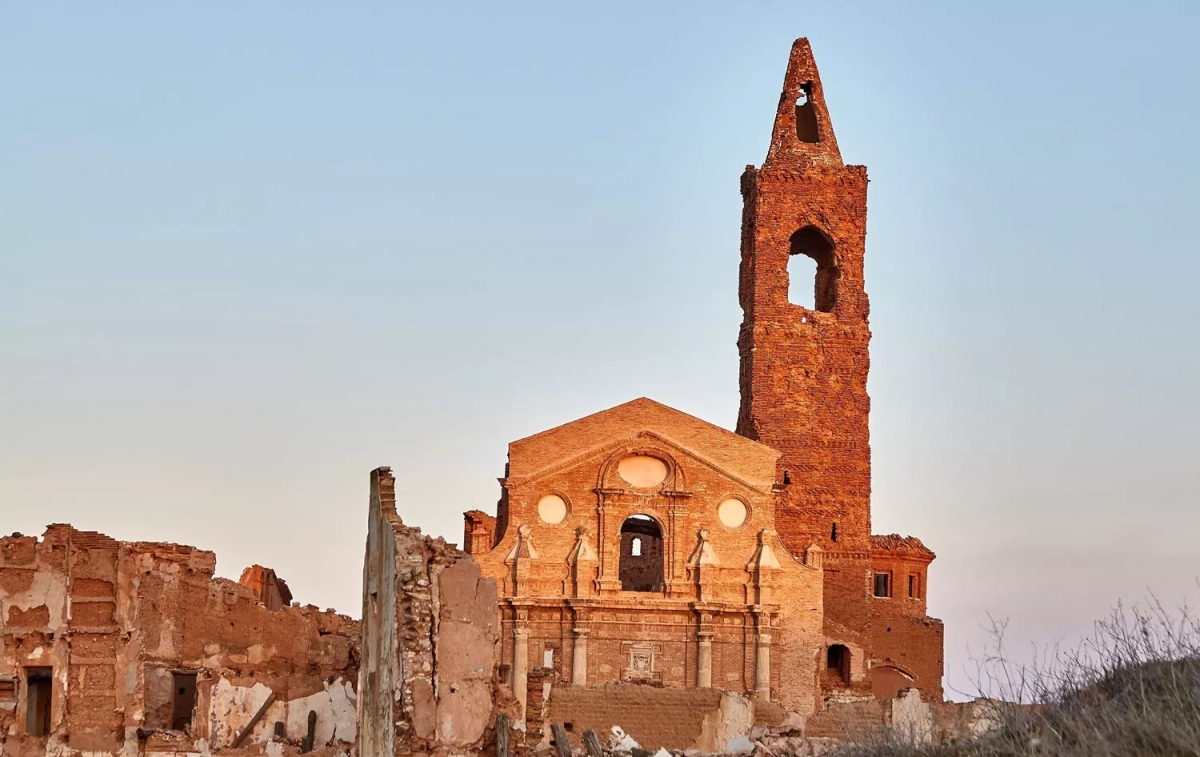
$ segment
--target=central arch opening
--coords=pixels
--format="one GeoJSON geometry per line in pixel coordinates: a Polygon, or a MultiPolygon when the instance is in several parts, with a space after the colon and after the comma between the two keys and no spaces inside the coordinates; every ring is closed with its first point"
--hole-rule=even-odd
{"type": "Polygon", "coordinates": [[[790,239],[788,268],[789,282],[788,296],[790,303],[821,312],[832,312],[837,302],[840,273],[837,266],[832,244],[822,232],[810,225],[803,228],[793,234],[790,239]]]}
{"type": "Polygon", "coordinates": [[[663,578],[663,539],[661,529],[656,520],[648,516],[638,514],[626,519],[620,528],[620,544],[619,577],[624,591],[658,592],[662,590],[663,578]]]}

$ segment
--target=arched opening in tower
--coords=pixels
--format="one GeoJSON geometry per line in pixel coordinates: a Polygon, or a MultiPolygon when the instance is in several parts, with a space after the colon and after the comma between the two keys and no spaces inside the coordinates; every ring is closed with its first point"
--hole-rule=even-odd
{"type": "Polygon", "coordinates": [[[813,82],[809,81],[801,85],[801,91],[795,104],[795,117],[797,138],[802,142],[809,143],[816,143],[820,141],[817,119],[811,96],[813,82]]]}
{"type": "Polygon", "coordinates": [[[790,239],[788,270],[789,281],[788,292],[789,302],[813,310],[824,312],[832,312],[837,302],[839,271],[837,267],[832,244],[826,236],[814,226],[806,226],[793,234],[790,239]],[[810,290],[806,285],[808,280],[814,281],[810,290]]]}
{"type": "Polygon", "coordinates": [[[625,520],[620,529],[620,546],[619,577],[624,591],[658,592],[662,590],[663,580],[663,538],[661,528],[653,518],[645,515],[634,515],[625,520]]]}

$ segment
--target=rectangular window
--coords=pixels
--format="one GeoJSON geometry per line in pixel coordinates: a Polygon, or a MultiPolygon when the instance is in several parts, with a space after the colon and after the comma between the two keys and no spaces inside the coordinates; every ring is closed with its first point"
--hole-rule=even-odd
{"type": "Polygon", "coordinates": [[[912,573],[908,578],[908,596],[915,599],[920,597],[920,576],[912,573]]]}
{"type": "Polygon", "coordinates": [[[26,669],[26,686],[27,696],[26,721],[26,731],[28,735],[40,737],[49,735],[50,729],[53,686],[53,669],[49,667],[31,667],[26,669]]]}
{"type": "Polygon", "coordinates": [[[193,711],[196,703],[196,673],[175,671],[172,675],[174,689],[171,722],[171,729],[190,733],[192,722],[193,711]]]}
{"type": "Polygon", "coordinates": [[[891,574],[888,572],[876,572],[874,575],[874,596],[880,598],[886,598],[891,596],[891,588],[890,583],[891,574]]]}

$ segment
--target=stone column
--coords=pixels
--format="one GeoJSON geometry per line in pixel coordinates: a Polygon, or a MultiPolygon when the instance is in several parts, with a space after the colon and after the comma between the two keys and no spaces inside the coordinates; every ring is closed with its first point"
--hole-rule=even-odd
{"type": "Polygon", "coordinates": [[[712,688],[712,640],[715,632],[708,630],[701,630],[697,632],[698,645],[697,668],[697,688],[712,688]]]}
{"type": "Polygon", "coordinates": [[[527,627],[522,625],[515,625],[514,630],[514,646],[512,676],[512,685],[514,693],[520,703],[521,719],[524,721],[527,701],[528,661],[528,653],[529,631],[527,627]]]}
{"type": "Polygon", "coordinates": [[[574,640],[572,662],[572,685],[587,685],[587,644],[588,628],[573,628],[574,640]]]}
{"type": "Polygon", "coordinates": [[[757,635],[756,664],[755,668],[756,678],[756,693],[760,698],[770,699],[770,655],[771,635],[760,629],[757,635]]]}
{"type": "Polygon", "coordinates": [[[620,522],[614,525],[618,531],[615,538],[610,532],[614,527],[610,522],[610,513],[608,513],[609,497],[615,494],[613,490],[601,489],[597,491],[599,496],[598,513],[598,526],[596,550],[599,560],[599,571],[598,584],[599,594],[610,595],[622,590],[619,575],[619,534],[620,522]]]}

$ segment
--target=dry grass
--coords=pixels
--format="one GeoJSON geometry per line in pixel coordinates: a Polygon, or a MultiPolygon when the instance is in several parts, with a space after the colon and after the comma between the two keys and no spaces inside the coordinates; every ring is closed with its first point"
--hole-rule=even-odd
{"type": "Polygon", "coordinates": [[[1057,650],[1030,664],[1016,664],[1003,651],[1003,626],[995,627],[995,652],[981,659],[976,683],[984,694],[996,700],[989,714],[996,726],[983,736],[924,746],[904,744],[897,734],[879,734],[872,743],[855,744],[832,752],[837,757],[1025,757],[1080,757],[1183,756],[1200,757],[1200,620],[1186,608],[1172,614],[1155,600],[1145,608],[1117,608],[1107,619],[1096,624],[1095,634],[1075,650],[1057,650]]]}

